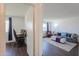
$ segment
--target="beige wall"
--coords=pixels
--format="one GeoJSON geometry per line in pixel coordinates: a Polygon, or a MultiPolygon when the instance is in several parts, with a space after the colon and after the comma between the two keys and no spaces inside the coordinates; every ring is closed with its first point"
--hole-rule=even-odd
{"type": "Polygon", "coordinates": [[[5,28],[4,30],[5,26],[4,15],[4,5],[2,4],[0,4],[0,55],[4,55],[5,47],[5,28]]]}

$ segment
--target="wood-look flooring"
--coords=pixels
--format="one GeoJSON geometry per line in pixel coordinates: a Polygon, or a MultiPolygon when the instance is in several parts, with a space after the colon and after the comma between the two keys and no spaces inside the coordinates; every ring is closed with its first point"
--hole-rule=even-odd
{"type": "Polygon", "coordinates": [[[14,46],[14,43],[7,43],[6,46],[5,56],[28,56],[27,49],[27,47],[25,46],[20,47],[14,46]]]}
{"type": "Polygon", "coordinates": [[[78,48],[79,45],[75,47],[69,52],[67,52],[57,47],[52,45],[45,41],[43,43],[43,56],[78,56],[79,51],[78,50],[79,46],[78,48]]]}
{"type": "MultiPolygon", "coordinates": [[[[42,43],[44,44],[43,47],[43,56],[78,56],[79,54],[79,50],[78,52],[79,48],[78,50],[79,46],[79,45],[74,48],[69,52],[67,52],[59,48],[52,45],[45,41],[42,43]]],[[[7,43],[6,46],[5,56],[28,56],[27,49],[27,47],[25,46],[21,47],[13,46],[15,45],[11,43],[7,43]]]]}

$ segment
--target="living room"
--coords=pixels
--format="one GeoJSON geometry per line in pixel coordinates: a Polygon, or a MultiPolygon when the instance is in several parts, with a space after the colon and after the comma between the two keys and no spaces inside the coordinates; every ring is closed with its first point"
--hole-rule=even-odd
{"type": "Polygon", "coordinates": [[[43,16],[43,35],[44,39],[43,37],[44,41],[44,47],[43,45],[44,49],[43,47],[44,55],[53,56],[63,56],[67,55],[65,56],[72,55],[70,56],[75,55],[77,56],[78,54],[78,49],[79,43],[78,45],[79,39],[79,28],[78,27],[79,23],[79,19],[78,21],[79,17],[78,14],[79,16],[78,10],[79,8],[76,6],[79,6],[79,4],[58,4],[54,3],[56,4],[44,4],[43,9],[44,7],[43,11],[44,9],[43,13],[44,11],[43,16]],[[65,46],[66,42],[69,44],[68,47],[66,44],[65,46]],[[72,47],[70,46],[69,45],[72,45],[72,47]]]}

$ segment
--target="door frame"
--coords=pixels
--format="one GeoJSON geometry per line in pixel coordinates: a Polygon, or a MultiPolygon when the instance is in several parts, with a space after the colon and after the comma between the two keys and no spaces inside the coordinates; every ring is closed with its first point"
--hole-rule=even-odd
{"type": "MultiPolygon", "coordinates": [[[[43,55],[42,54],[42,43],[41,45],[42,41],[42,4],[32,4],[33,6],[33,28],[34,32],[34,36],[33,40],[34,38],[33,50],[34,48],[33,52],[34,54],[32,55],[37,56],[43,55]]],[[[0,25],[1,29],[0,27],[0,55],[6,55],[4,53],[6,49],[5,36],[5,7],[3,3],[0,3],[0,23],[1,21],[0,25]]]]}
{"type": "Polygon", "coordinates": [[[5,47],[6,49],[5,42],[5,7],[3,3],[0,3],[0,55],[4,55],[5,53],[5,47]]]}

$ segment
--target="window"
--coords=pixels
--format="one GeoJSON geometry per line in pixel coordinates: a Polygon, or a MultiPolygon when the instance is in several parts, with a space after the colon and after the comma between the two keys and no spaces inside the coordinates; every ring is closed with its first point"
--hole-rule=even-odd
{"type": "Polygon", "coordinates": [[[5,31],[8,32],[9,26],[9,20],[6,20],[5,23],[5,28],[6,26],[5,31]]]}
{"type": "Polygon", "coordinates": [[[43,31],[47,31],[47,23],[43,23],[43,31]]]}

